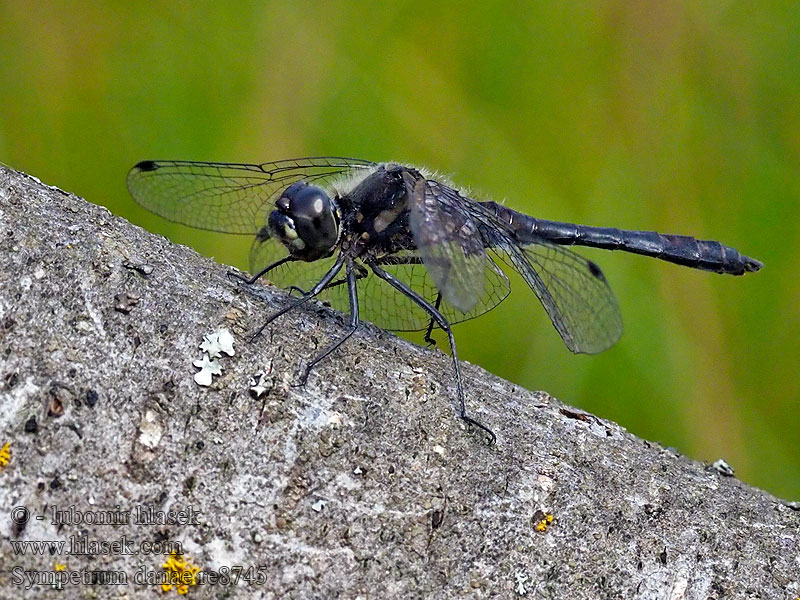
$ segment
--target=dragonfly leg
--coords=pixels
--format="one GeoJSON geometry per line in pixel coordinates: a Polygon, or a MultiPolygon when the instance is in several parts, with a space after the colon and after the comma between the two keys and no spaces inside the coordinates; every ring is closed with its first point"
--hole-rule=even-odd
{"type": "Polygon", "coordinates": [[[358,277],[354,269],[352,260],[348,259],[346,265],[346,282],[348,286],[348,296],[350,308],[350,327],[347,333],[311,360],[307,365],[302,376],[296,386],[304,386],[310,373],[317,364],[328,356],[350,338],[357,329],[359,324],[359,309],[356,285],[358,277]]]}
{"type": "Polygon", "coordinates": [[[447,333],[450,345],[455,372],[460,409],[459,417],[470,426],[474,426],[484,432],[488,445],[492,445],[496,440],[495,434],[486,426],[466,414],[465,397],[462,384],[454,337],[449,323],[437,308],[430,304],[426,299],[390,273],[384,270],[372,260],[367,263],[376,275],[386,281],[396,289],[411,299],[424,310],[436,321],[437,325],[447,333]]]}
{"type": "MultiPolygon", "coordinates": [[[[386,259],[379,259],[375,261],[378,265],[384,266],[401,265],[421,265],[425,263],[418,257],[412,256],[410,257],[393,257],[386,259]]],[[[434,348],[438,345],[436,341],[432,336],[433,327],[436,321],[432,316],[427,327],[423,338],[429,348],[434,348]]],[[[434,308],[439,309],[441,302],[441,294],[439,291],[434,304],[434,308]]]]}
{"type": "Polygon", "coordinates": [[[236,281],[251,285],[261,277],[271,270],[288,262],[291,262],[295,260],[291,255],[289,255],[271,264],[260,271],[256,274],[249,278],[245,277],[237,272],[228,272],[228,278],[232,281],[236,282],[236,281]]]}
{"type": "MultiPolygon", "coordinates": [[[[436,340],[432,336],[432,331],[434,326],[435,320],[432,316],[423,339],[427,342],[429,348],[435,348],[437,344],[436,340]]],[[[439,309],[441,301],[441,294],[440,291],[437,295],[434,305],[434,308],[439,309]]]]}
{"type": "Polygon", "coordinates": [[[331,281],[341,269],[345,257],[341,253],[332,267],[318,283],[304,295],[289,305],[272,314],[266,321],[251,337],[250,342],[254,341],[272,321],[303,304],[310,299],[318,295],[331,281]]]}
{"type": "MultiPolygon", "coordinates": [[[[369,273],[361,265],[355,264],[354,267],[357,271],[355,275],[356,280],[364,279],[369,273]]],[[[344,284],[348,283],[347,277],[345,277],[328,284],[324,289],[328,290],[344,284]]],[[[287,288],[288,290],[298,292],[301,296],[306,294],[307,292],[298,286],[292,285],[287,288]]]]}

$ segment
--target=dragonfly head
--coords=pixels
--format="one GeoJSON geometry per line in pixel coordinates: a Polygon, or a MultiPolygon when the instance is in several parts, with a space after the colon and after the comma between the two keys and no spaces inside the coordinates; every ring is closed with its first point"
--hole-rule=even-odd
{"type": "Polygon", "coordinates": [[[286,188],[276,203],[276,207],[269,216],[269,229],[286,247],[293,256],[303,261],[313,261],[329,254],[338,241],[340,231],[338,209],[336,204],[323,189],[301,181],[293,184],[286,188]]]}

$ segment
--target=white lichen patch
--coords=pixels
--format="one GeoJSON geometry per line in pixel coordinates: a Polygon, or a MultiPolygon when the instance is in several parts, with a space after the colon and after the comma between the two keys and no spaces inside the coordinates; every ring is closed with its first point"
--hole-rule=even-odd
{"type": "Polygon", "coordinates": [[[210,359],[206,354],[202,358],[193,362],[194,366],[201,370],[195,374],[194,379],[197,384],[201,386],[210,386],[213,380],[213,375],[222,375],[222,368],[218,362],[210,359]]]}
{"type": "Polygon", "coordinates": [[[4,391],[0,403],[2,410],[0,410],[0,430],[8,430],[12,427],[15,420],[20,418],[27,403],[41,393],[41,388],[34,384],[34,378],[31,376],[25,378],[24,382],[19,383],[10,390],[4,391]]]}
{"type": "Polygon", "coordinates": [[[233,347],[233,337],[229,330],[222,328],[210,334],[206,334],[203,341],[199,346],[204,354],[202,358],[193,362],[194,366],[201,370],[195,374],[194,379],[197,384],[201,386],[210,386],[213,380],[213,376],[222,374],[222,368],[220,364],[214,360],[224,354],[232,357],[235,353],[233,347]]]}
{"type": "Polygon", "coordinates": [[[540,489],[546,493],[550,493],[554,489],[555,485],[554,479],[548,476],[540,473],[537,477],[537,485],[540,489]]]}
{"type": "Polygon", "coordinates": [[[528,576],[525,572],[520,569],[514,573],[515,585],[514,589],[516,594],[520,596],[526,596],[528,591],[525,585],[528,581],[528,576]]]}
{"type": "Polygon", "coordinates": [[[261,372],[250,378],[248,383],[250,392],[255,398],[259,398],[269,391],[273,386],[273,382],[267,378],[267,373],[261,372]]]}
{"type": "Polygon", "coordinates": [[[219,357],[223,353],[232,356],[235,354],[233,347],[233,337],[228,329],[222,328],[215,332],[204,336],[204,340],[199,346],[201,350],[208,354],[209,357],[213,359],[219,357]]]}
{"type": "Polygon", "coordinates": [[[361,488],[362,484],[345,473],[340,473],[335,480],[336,485],[340,488],[347,491],[352,491],[361,488]]]}

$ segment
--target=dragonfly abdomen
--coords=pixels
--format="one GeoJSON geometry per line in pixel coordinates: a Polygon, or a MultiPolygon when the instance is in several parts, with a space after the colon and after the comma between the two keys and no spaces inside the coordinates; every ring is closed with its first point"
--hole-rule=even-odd
{"type": "Polygon", "coordinates": [[[533,243],[542,239],[562,245],[580,245],[612,250],[619,250],[656,258],[684,266],[720,273],[738,275],[759,270],[763,265],[758,261],[739,253],[736,249],[712,240],[700,240],[690,236],[663,234],[657,232],[625,230],[614,228],[595,227],[538,219],[517,212],[492,202],[481,203],[493,211],[495,215],[509,225],[521,243],[533,243]]]}

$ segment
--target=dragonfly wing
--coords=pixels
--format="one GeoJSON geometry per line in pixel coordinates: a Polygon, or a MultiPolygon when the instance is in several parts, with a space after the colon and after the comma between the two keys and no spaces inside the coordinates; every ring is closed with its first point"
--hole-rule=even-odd
{"type": "Polygon", "coordinates": [[[622,334],[623,328],[621,316],[616,300],[604,275],[595,263],[566,248],[543,240],[523,247],[507,241],[502,246],[507,261],[517,270],[539,299],[566,345],[572,352],[592,354],[602,352],[616,343],[622,334]]]}
{"type": "Polygon", "coordinates": [[[595,263],[566,248],[542,241],[525,247],[524,252],[525,263],[520,272],[539,298],[559,334],[572,352],[594,354],[606,350],[618,341],[623,331],[622,319],[617,302],[603,273],[595,263]]]}
{"type": "Polygon", "coordinates": [[[472,311],[484,294],[487,255],[477,225],[463,205],[474,202],[463,197],[455,190],[436,181],[419,178],[409,195],[409,223],[415,244],[430,276],[446,302],[466,315],[472,311]]]}
{"type": "MultiPolygon", "coordinates": [[[[384,280],[374,276],[370,272],[369,276],[358,282],[360,312],[363,318],[385,329],[395,331],[417,331],[426,329],[431,317],[418,307],[415,301],[399,292],[384,280]]],[[[474,318],[492,309],[505,299],[510,291],[510,284],[505,274],[487,255],[484,259],[483,292],[469,311],[464,312],[443,299],[438,308],[451,325],[474,318]]],[[[379,262],[380,266],[402,281],[428,301],[431,305],[435,305],[439,289],[417,251],[403,251],[383,258],[379,262]]],[[[343,297],[338,303],[345,302],[343,297]]]]}
{"type": "Polygon", "coordinates": [[[247,164],[177,161],[142,161],[132,168],[127,177],[128,189],[137,203],[166,219],[196,228],[227,233],[244,234],[256,234],[265,223],[280,192],[296,181],[303,180],[323,187],[357,170],[372,168],[375,164],[365,160],[333,157],[314,157],[279,161],[260,164],[247,164]]]}
{"type": "Polygon", "coordinates": [[[557,245],[543,239],[523,244],[519,243],[513,231],[491,211],[477,202],[472,201],[463,206],[479,226],[480,236],[497,263],[517,270],[543,305],[551,321],[571,352],[594,354],[609,348],[617,342],[623,331],[622,319],[616,300],[604,275],[596,264],[563,246],[557,245]]]}

